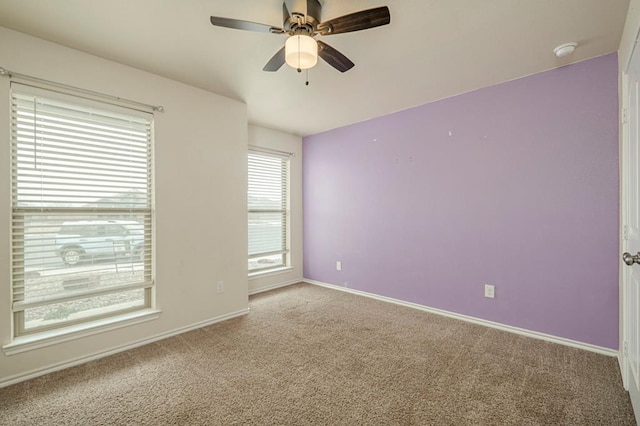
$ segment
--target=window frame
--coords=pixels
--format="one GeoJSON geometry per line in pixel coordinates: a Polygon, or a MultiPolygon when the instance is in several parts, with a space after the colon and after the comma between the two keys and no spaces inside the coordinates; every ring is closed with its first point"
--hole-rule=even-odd
{"type": "MultiPolygon", "coordinates": [[[[255,277],[274,273],[291,268],[291,214],[290,210],[291,200],[291,153],[251,146],[248,151],[248,176],[251,172],[251,156],[261,157],[271,159],[277,159],[281,161],[281,165],[284,175],[282,182],[284,186],[281,201],[284,208],[251,208],[249,200],[248,203],[248,218],[247,225],[250,230],[251,214],[278,214],[282,215],[282,233],[280,237],[283,245],[282,250],[266,251],[250,254],[250,241],[248,249],[248,260],[269,257],[274,257],[279,255],[281,260],[280,264],[251,269],[248,264],[248,273],[249,277],[255,277]]],[[[248,198],[251,191],[251,178],[249,175],[248,182],[248,198]]]]}
{"type": "MultiPolygon", "coordinates": [[[[12,130],[10,140],[11,164],[10,241],[11,309],[13,320],[12,334],[13,340],[22,339],[32,340],[34,336],[43,335],[60,334],[68,330],[75,332],[85,324],[99,324],[103,325],[107,322],[128,321],[134,316],[147,315],[154,310],[155,301],[154,242],[155,215],[154,202],[154,116],[151,112],[86,97],[82,94],[67,91],[59,92],[47,87],[12,81],[10,90],[12,130]],[[26,97],[64,103],[78,110],[93,109],[112,117],[116,115],[140,118],[144,117],[148,131],[144,158],[147,170],[145,204],[143,208],[132,207],[72,207],[28,206],[20,205],[17,197],[19,185],[17,181],[22,169],[18,165],[17,154],[20,145],[16,124],[19,107],[13,107],[18,97],[26,97]],[[71,216],[80,220],[86,220],[93,216],[126,215],[143,217],[144,237],[141,259],[142,265],[142,280],[138,283],[122,284],[96,290],[81,291],[65,296],[47,296],[35,301],[24,300],[24,293],[27,289],[26,234],[26,219],[37,215],[58,216],[71,216]],[[73,319],[64,319],[54,323],[27,328],[25,321],[25,311],[33,307],[51,305],[72,301],[98,297],[110,294],[119,294],[138,289],[143,289],[140,304],[106,312],[83,315],[73,319]],[[22,284],[18,288],[16,277],[22,276],[22,284]],[[22,220],[22,227],[16,227],[16,222],[22,220]],[[22,298],[16,293],[22,291],[22,298]],[[16,261],[16,253],[21,260],[16,261]]],[[[34,129],[44,125],[34,120],[34,129]]],[[[105,230],[108,225],[101,225],[105,230]]],[[[106,155],[99,158],[105,159],[106,155]]]]}

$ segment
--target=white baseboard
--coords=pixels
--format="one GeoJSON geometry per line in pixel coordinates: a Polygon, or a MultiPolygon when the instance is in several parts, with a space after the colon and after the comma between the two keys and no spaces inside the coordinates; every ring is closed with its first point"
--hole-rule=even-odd
{"type": "Polygon", "coordinates": [[[82,364],[128,350],[142,346],[174,336],[220,322],[241,316],[249,313],[249,308],[241,310],[187,326],[179,328],[131,343],[107,350],[80,357],[64,362],[47,366],[12,376],[0,380],[0,388],[8,386],[40,376],[82,364]]]}
{"type": "MultiPolygon", "coordinates": [[[[255,294],[283,287],[301,282],[333,289],[411,308],[493,328],[533,338],[589,351],[609,356],[619,357],[619,352],[611,349],[550,335],[464,315],[383,296],[308,279],[299,280],[293,280],[253,290],[249,294],[255,294]]],[[[102,358],[200,328],[247,314],[249,309],[242,310],[163,333],[141,340],[104,351],[84,356],[71,360],[7,377],[0,381],[0,388],[8,386],[37,377],[102,358]]]]}
{"type": "Polygon", "coordinates": [[[304,281],[301,279],[295,279],[297,280],[292,280],[275,284],[270,285],[254,289],[249,291],[249,295],[253,295],[268,291],[287,286],[299,283],[304,281]]]}
{"type": "Polygon", "coordinates": [[[559,337],[543,333],[537,332],[465,315],[426,306],[401,300],[340,286],[317,281],[305,278],[303,282],[310,284],[337,290],[403,306],[464,321],[521,335],[533,338],[576,348],[609,356],[618,357],[620,353],[615,350],[590,344],[559,337]]]}

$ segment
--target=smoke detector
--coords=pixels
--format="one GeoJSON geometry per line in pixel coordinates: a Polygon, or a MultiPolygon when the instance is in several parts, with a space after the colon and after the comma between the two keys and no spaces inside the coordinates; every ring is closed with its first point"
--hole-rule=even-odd
{"type": "Polygon", "coordinates": [[[555,55],[559,58],[561,58],[569,55],[572,54],[577,46],[577,42],[571,42],[569,43],[565,43],[555,47],[553,51],[555,55]]]}

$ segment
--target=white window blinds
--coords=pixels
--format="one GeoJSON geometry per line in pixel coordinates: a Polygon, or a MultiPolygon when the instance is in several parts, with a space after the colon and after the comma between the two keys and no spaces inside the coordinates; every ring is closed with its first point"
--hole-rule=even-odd
{"type": "Polygon", "coordinates": [[[15,334],[19,335],[149,307],[151,302],[152,274],[152,115],[12,83],[12,279],[15,334]]]}
{"type": "Polygon", "coordinates": [[[249,272],[267,271],[288,265],[289,242],[289,218],[288,209],[289,187],[289,157],[254,151],[250,151],[248,157],[248,236],[249,272]]]}

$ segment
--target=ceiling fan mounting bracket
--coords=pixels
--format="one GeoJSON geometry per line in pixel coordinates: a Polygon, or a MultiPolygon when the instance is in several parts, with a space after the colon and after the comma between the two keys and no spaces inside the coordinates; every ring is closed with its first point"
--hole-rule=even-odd
{"type": "Polygon", "coordinates": [[[329,24],[328,23],[321,31],[317,31],[318,34],[323,35],[330,35],[333,31],[333,25],[329,24]]]}

